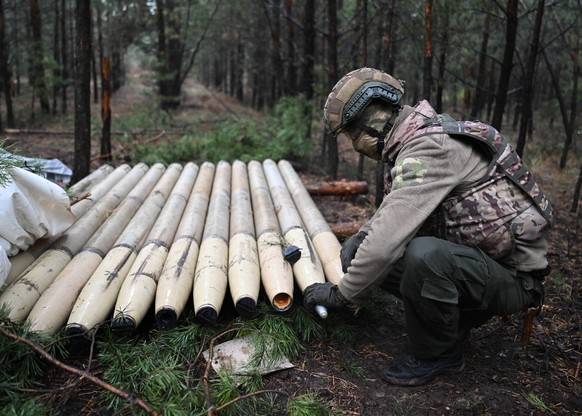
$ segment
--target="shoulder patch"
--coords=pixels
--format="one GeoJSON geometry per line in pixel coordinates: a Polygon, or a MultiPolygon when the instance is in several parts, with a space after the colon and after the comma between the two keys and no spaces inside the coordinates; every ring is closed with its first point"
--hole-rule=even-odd
{"type": "Polygon", "coordinates": [[[423,183],[423,179],[427,172],[427,165],[424,160],[416,158],[403,158],[395,167],[395,175],[393,180],[392,189],[398,189],[406,187],[415,186],[419,185],[423,183]]]}

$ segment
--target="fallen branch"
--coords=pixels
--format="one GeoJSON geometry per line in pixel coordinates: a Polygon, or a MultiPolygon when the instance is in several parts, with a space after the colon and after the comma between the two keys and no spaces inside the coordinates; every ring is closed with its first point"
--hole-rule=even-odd
{"type": "Polygon", "coordinates": [[[312,195],[343,195],[364,194],[368,193],[368,185],[366,181],[329,181],[325,182],[319,182],[306,185],[308,192],[312,195]]]}
{"type": "Polygon", "coordinates": [[[364,224],[365,223],[359,222],[352,221],[354,222],[348,222],[330,223],[330,226],[334,234],[340,241],[352,235],[357,233],[364,224]]]}
{"type": "Polygon", "coordinates": [[[159,413],[152,409],[144,400],[135,397],[131,394],[112,385],[99,378],[94,376],[86,371],[70,366],[55,358],[39,346],[32,341],[12,333],[6,330],[0,326],[0,333],[9,338],[20,342],[26,345],[49,362],[63,370],[76,375],[102,388],[136,406],[153,416],[160,416],[159,413]]]}
{"type": "Polygon", "coordinates": [[[203,386],[206,399],[207,411],[207,416],[213,416],[215,409],[212,408],[212,403],[210,395],[209,378],[210,370],[213,358],[213,354],[214,344],[216,340],[225,335],[231,332],[239,331],[241,328],[230,328],[211,338],[209,344],[209,352],[204,374],[203,377],[203,386]]]}
{"type": "Polygon", "coordinates": [[[92,193],[88,192],[84,194],[73,198],[70,202],[70,206],[72,206],[81,201],[90,197],[92,193]]]}
{"type": "Polygon", "coordinates": [[[215,336],[210,339],[208,353],[208,357],[203,378],[203,383],[207,407],[207,415],[212,416],[216,413],[241,400],[254,396],[267,393],[275,393],[289,396],[289,394],[285,392],[274,390],[262,390],[249,393],[239,396],[215,408],[212,407],[212,403],[210,395],[209,382],[209,377],[213,356],[214,344],[216,340],[231,332],[240,331],[240,328],[230,328],[215,336]]]}

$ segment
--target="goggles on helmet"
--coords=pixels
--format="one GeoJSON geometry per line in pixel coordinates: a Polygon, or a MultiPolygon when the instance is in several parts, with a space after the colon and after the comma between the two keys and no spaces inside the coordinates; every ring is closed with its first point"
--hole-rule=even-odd
{"type": "Polygon", "coordinates": [[[372,100],[377,99],[381,99],[392,105],[397,105],[400,101],[403,95],[403,92],[384,82],[374,81],[370,81],[361,86],[353,95],[345,106],[342,119],[342,123],[331,133],[334,133],[354,120],[360,117],[365,108],[369,105],[372,100]]]}

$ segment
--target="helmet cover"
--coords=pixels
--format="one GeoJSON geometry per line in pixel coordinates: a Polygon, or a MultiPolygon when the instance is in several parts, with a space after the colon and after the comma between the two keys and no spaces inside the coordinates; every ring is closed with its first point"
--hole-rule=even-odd
{"type": "Polygon", "coordinates": [[[330,132],[334,134],[347,125],[360,117],[365,109],[373,100],[380,99],[394,106],[398,105],[404,93],[403,82],[382,71],[371,68],[361,68],[350,72],[340,79],[329,94],[324,107],[324,117],[325,123],[330,132]]]}

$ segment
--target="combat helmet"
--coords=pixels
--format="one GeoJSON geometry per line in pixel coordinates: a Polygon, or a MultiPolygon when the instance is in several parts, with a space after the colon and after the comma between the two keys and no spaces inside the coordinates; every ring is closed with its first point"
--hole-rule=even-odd
{"type": "Polygon", "coordinates": [[[336,134],[339,130],[360,117],[367,106],[373,101],[378,99],[386,102],[400,109],[399,102],[404,94],[403,81],[397,80],[390,75],[380,70],[365,67],[350,72],[340,79],[333,88],[328,97],[324,106],[324,118],[326,126],[332,134],[336,134]]]}

